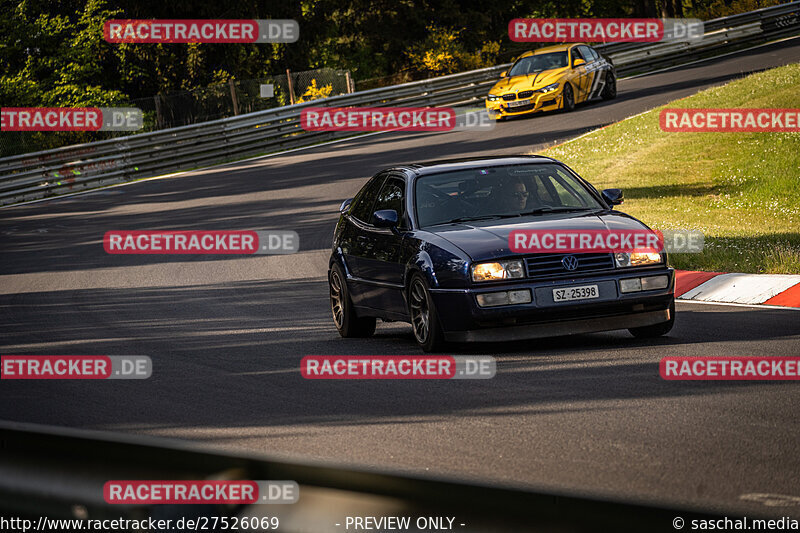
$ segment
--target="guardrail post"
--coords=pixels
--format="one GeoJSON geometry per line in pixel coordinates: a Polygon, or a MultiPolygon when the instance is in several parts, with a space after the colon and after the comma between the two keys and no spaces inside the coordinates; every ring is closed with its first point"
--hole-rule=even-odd
{"type": "Polygon", "coordinates": [[[238,99],[236,93],[235,86],[233,78],[229,78],[229,84],[232,102],[234,115],[238,115],[239,113],[238,99]]]}
{"type": "Polygon", "coordinates": [[[286,69],[287,81],[288,88],[290,99],[290,103],[291,105],[295,104],[295,100],[293,84],[290,70],[288,68],[286,69]]]}
{"type": "Polygon", "coordinates": [[[160,95],[155,95],[154,97],[156,116],[156,130],[159,130],[163,128],[163,118],[161,106],[161,99],[160,95]]]}

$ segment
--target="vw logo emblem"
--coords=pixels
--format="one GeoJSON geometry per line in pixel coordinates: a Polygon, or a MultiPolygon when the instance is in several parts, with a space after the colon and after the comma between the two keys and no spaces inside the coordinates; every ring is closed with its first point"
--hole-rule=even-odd
{"type": "Polygon", "coordinates": [[[569,271],[575,271],[578,267],[578,259],[573,255],[568,255],[563,258],[561,262],[564,268],[569,271]]]}

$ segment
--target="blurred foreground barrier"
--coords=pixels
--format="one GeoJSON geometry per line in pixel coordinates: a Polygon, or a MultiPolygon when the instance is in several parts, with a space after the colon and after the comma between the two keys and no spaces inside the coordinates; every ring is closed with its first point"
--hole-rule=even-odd
{"type": "Polygon", "coordinates": [[[694,519],[720,519],[694,510],[664,508],[651,505],[597,499],[446,479],[438,479],[343,468],[332,465],[295,463],[242,452],[217,449],[193,443],[122,434],[15,423],[1,421],[0,434],[0,518],[28,520],[34,525],[61,519],[82,520],[85,525],[56,528],[62,530],[89,529],[86,520],[172,520],[172,525],[182,520],[247,519],[284,533],[344,531],[348,518],[393,519],[408,518],[411,525],[402,531],[429,530],[433,518],[450,527],[436,528],[470,533],[540,531],[613,531],[617,532],[672,531],[676,516],[687,523],[694,519]],[[296,503],[238,505],[110,504],[104,496],[104,485],[111,480],[283,480],[295,482],[296,503]]]}

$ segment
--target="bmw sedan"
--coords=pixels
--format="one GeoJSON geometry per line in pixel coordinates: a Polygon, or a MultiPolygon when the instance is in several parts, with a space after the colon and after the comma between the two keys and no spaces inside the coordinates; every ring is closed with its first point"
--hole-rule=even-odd
{"type": "Polygon", "coordinates": [[[546,47],[522,54],[508,71],[502,73],[501,78],[488,93],[486,107],[489,116],[495,119],[559,109],[571,112],[577,104],[598,98],[609,100],[617,97],[616,74],[612,62],[590,46],[583,44],[571,44],[546,47]]]}
{"type": "Polygon", "coordinates": [[[524,253],[512,249],[511,232],[573,230],[590,233],[612,230],[650,231],[642,222],[615,209],[622,201],[622,191],[613,188],[600,192],[565,165],[553,159],[537,156],[514,156],[402,165],[381,171],[371,178],[354,198],[343,201],[333,241],[328,273],[331,309],[336,327],[342,337],[367,337],[374,333],[377,320],[410,322],[415,339],[424,351],[437,351],[445,342],[500,341],[624,329],[639,337],[661,336],[671,330],[674,320],[674,274],[663,251],[656,252],[524,253]]]}

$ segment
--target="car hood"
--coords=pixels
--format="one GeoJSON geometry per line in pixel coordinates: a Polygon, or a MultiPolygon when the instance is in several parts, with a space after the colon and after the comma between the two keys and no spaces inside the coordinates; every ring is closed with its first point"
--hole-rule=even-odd
{"type": "Polygon", "coordinates": [[[522,91],[532,89],[534,90],[542,88],[554,83],[559,82],[562,77],[567,71],[568,67],[563,68],[548,70],[533,74],[502,79],[494,85],[489,94],[494,94],[501,95],[510,92],[522,91]]]}
{"type": "Polygon", "coordinates": [[[623,213],[612,211],[601,211],[584,214],[569,213],[537,215],[518,218],[450,224],[437,227],[435,231],[428,230],[445,239],[463,251],[474,261],[485,260],[516,255],[509,247],[509,235],[513,230],[633,230],[648,229],[643,223],[623,213]]]}

